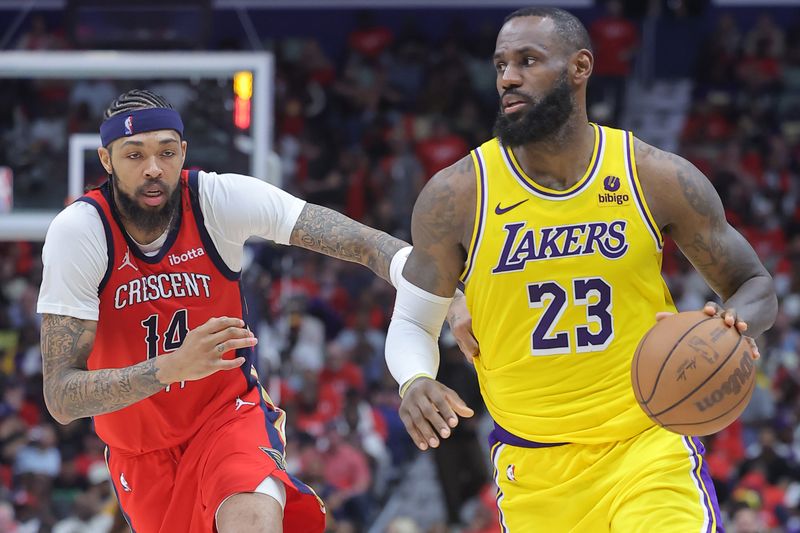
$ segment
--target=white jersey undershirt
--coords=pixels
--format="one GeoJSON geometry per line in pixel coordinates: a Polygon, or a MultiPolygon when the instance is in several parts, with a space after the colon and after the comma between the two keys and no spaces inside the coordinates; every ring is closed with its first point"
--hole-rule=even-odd
{"type": "MultiPolygon", "coordinates": [[[[101,219],[95,207],[85,202],[75,202],[59,213],[49,227],[42,252],[43,276],[37,308],[38,313],[65,315],[80,319],[97,321],[99,316],[99,301],[98,288],[105,274],[108,262],[106,238],[101,219]]],[[[241,270],[244,242],[251,237],[259,237],[281,244],[288,244],[292,230],[306,202],[256,178],[235,174],[217,174],[200,171],[198,176],[200,208],[203,214],[205,226],[222,259],[231,271],[237,272],[241,270]]],[[[167,238],[167,232],[152,243],[139,246],[146,255],[156,255],[167,238]]]]}

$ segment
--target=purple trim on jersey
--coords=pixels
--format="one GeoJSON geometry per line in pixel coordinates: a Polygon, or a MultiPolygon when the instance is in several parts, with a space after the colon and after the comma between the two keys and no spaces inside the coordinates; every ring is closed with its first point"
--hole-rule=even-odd
{"type": "Polygon", "coordinates": [[[105,459],[107,467],[109,471],[109,480],[111,484],[118,502],[119,507],[122,514],[127,523],[130,528],[132,533],[136,533],[136,531],[132,524],[130,517],[125,511],[122,506],[121,502],[114,478],[110,473],[110,458],[111,454],[110,449],[106,444],[105,453],[105,459]]]}
{"type": "Polygon", "coordinates": [[[506,152],[505,155],[512,170],[518,179],[524,186],[537,195],[555,199],[562,199],[576,195],[585,188],[589,183],[593,181],[594,175],[599,167],[603,152],[604,136],[602,127],[598,126],[596,129],[598,137],[597,149],[592,167],[583,183],[574,190],[563,192],[548,191],[537,187],[531,184],[532,180],[523,174],[518,169],[510,149],[500,144],[501,150],[506,152]]]}
{"type": "Polygon", "coordinates": [[[630,179],[635,201],[638,205],[642,216],[646,224],[656,243],[658,250],[662,249],[663,245],[659,237],[659,233],[656,229],[647,213],[644,202],[641,195],[634,176],[632,158],[632,150],[630,140],[630,132],[625,132],[625,151],[626,166],[630,179]]]}
{"type": "MultiPolygon", "coordinates": [[[[285,452],[284,445],[278,430],[274,424],[280,418],[281,413],[276,410],[269,407],[264,399],[262,392],[259,389],[259,405],[265,417],[265,426],[271,447],[285,456],[285,452]]],[[[314,492],[308,486],[285,470],[285,464],[281,465],[276,460],[276,466],[284,471],[293,485],[300,493],[308,495],[314,495],[314,492]]]]}
{"type": "MultiPolygon", "coordinates": [[[[165,241],[158,253],[152,256],[147,255],[142,252],[138,244],[135,243],[128,233],[122,221],[113,198],[112,187],[112,182],[109,180],[102,184],[98,189],[107,201],[111,214],[128,246],[132,254],[139,260],[148,264],[155,264],[161,261],[171,250],[171,248],[177,239],[181,226],[183,215],[183,198],[179,203],[176,217],[165,241]]],[[[176,187],[182,187],[180,181],[176,187]]]]}
{"type": "MultiPolygon", "coordinates": [[[[236,350],[237,357],[245,357],[245,362],[238,368],[243,372],[247,385],[247,391],[258,385],[258,379],[252,375],[251,370],[256,365],[256,353],[254,347],[244,347],[236,350]]],[[[246,328],[250,327],[248,308],[245,298],[241,278],[238,283],[238,288],[240,295],[242,319],[245,323],[246,328]]]]}
{"type": "Polygon", "coordinates": [[[555,447],[570,444],[565,442],[555,443],[544,443],[526,440],[511,433],[494,422],[494,427],[489,436],[490,447],[499,442],[505,444],[517,447],[530,448],[544,448],[555,447]]]}
{"type": "Polygon", "coordinates": [[[116,139],[150,131],[165,130],[175,130],[183,137],[184,126],[179,113],[173,109],[165,108],[150,108],[146,109],[139,109],[124,113],[120,113],[104,120],[99,129],[101,138],[102,146],[106,147],[116,139]]]}
{"type": "Polygon", "coordinates": [[[479,148],[474,150],[478,163],[480,180],[481,194],[481,202],[477,228],[471,254],[468,260],[469,267],[462,279],[463,284],[467,282],[474,268],[476,258],[482,237],[484,221],[486,217],[487,188],[485,172],[485,166],[479,148]]]}
{"type": "Polygon", "coordinates": [[[96,209],[103,225],[107,247],[107,268],[101,281],[98,286],[97,294],[100,294],[109,280],[114,267],[114,241],[112,232],[108,221],[101,206],[92,198],[82,197],[77,200],[91,205],[96,209]]]}
{"type": "MultiPolygon", "coordinates": [[[[724,526],[722,520],[721,512],[716,494],[715,486],[711,477],[707,462],[703,459],[700,474],[700,480],[707,491],[711,509],[715,519],[716,527],[716,531],[712,531],[709,524],[709,531],[712,533],[725,533],[724,526]]],[[[691,437],[694,448],[700,456],[704,456],[705,450],[704,446],[698,437],[691,437]]]]}
{"type": "Polygon", "coordinates": [[[188,184],[191,207],[193,212],[199,234],[204,247],[210,258],[221,274],[229,280],[236,281],[240,279],[242,273],[232,271],[223,260],[212,240],[205,226],[204,219],[199,199],[199,171],[194,170],[188,172],[188,184]]]}
{"type": "Polygon", "coordinates": [[[259,406],[264,414],[266,431],[268,436],[270,446],[274,449],[278,450],[282,455],[285,454],[284,445],[278,430],[274,424],[280,417],[280,413],[274,409],[270,408],[267,404],[264,398],[261,390],[259,390],[259,406]]]}

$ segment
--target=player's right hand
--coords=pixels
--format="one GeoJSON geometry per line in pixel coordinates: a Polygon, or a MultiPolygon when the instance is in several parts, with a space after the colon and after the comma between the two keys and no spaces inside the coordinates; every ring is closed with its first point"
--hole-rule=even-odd
{"type": "Polygon", "coordinates": [[[254,346],[257,342],[251,331],[246,328],[243,320],[231,317],[215,317],[187,333],[180,348],[173,352],[157,358],[161,367],[159,379],[166,384],[202,379],[218,371],[238,368],[245,362],[245,358],[239,356],[229,360],[222,357],[232,350],[254,346]]]}
{"type": "Polygon", "coordinates": [[[414,380],[405,392],[399,411],[400,416],[409,434],[419,449],[424,451],[429,447],[437,448],[439,444],[439,436],[446,439],[451,433],[450,429],[458,425],[458,416],[467,418],[473,416],[473,412],[458,395],[455,391],[428,377],[421,377],[414,380]]]}

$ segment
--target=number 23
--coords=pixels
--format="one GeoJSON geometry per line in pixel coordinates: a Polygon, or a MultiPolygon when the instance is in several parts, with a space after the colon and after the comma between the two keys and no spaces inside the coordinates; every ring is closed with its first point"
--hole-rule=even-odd
{"type": "MultiPolygon", "coordinates": [[[[614,337],[613,317],[611,313],[612,303],[612,290],[610,285],[601,278],[577,278],[572,280],[573,304],[586,306],[587,324],[574,327],[575,352],[581,353],[604,350],[614,337]],[[592,333],[589,327],[590,323],[599,324],[599,331],[592,333]],[[597,297],[597,302],[589,303],[591,296],[597,297]]],[[[557,323],[563,315],[568,304],[568,291],[555,281],[528,284],[527,288],[529,305],[532,309],[546,307],[532,333],[531,344],[531,355],[554,355],[572,353],[571,331],[553,331],[557,323]]]]}

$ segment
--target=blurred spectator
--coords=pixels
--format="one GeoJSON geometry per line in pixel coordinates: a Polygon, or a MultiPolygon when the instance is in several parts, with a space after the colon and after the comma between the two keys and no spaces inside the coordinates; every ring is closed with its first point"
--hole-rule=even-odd
{"type": "Polygon", "coordinates": [[[350,351],[353,360],[362,370],[365,381],[370,385],[378,382],[383,377],[385,364],[384,359],[385,333],[371,325],[372,316],[370,310],[362,306],[353,315],[351,327],[344,329],[337,338],[338,344],[344,349],[350,351]]]}
{"type": "Polygon", "coordinates": [[[363,452],[347,443],[335,427],[331,426],[325,431],[325,436],[319,439],[317,445],[324,462],[324,473],[326,481],[333,487],[333,492],[327,496],[326,502],[329,509],[337,519],[350,521],[359,526],[364,526],[370,510],[370,501],[368,493],[372,480],[367,460],[363,452]]]}
{"type": "Polygon", "coordinates": [[[347,348],[341,343],[334,340],[328,343],[326,349],[326,354],[325,365],[320,374],[319,379],[321,385],[332,387],[338,395],[344,397],[349,390],[353,390],[357,393],[363,393],[365,389],[363,374],[361,368],[351,361],[352,354],[352,350],[347,348]]]}
{"type": "Polygon", "coordinates": [[[759,512],[745,505],[741,505],[732,513],[730,528],[731,533],[766,533],[767,529],[759,512]]]}
{"type": "Polygon", "coordinates": [[[610,125],[619,127],[623,111],[626,79],[631,73],[633,58],[639,43],[639,32],[634,24],[623,16],[623,5],[621,0],[605,0],[606,14],[593,22],[588,28],[594,49],[594,64],[590,87],[591,101],[595,107],[601,102],[612,109],[610,125]]]}
{"type": "Polygon", "coordinates": [[[783,30],[775,24],[772,16],[766,12],[758,16],[755,26],[746,34],[744,41],[744,50],[747,55],[756,55],[761,51],[766,57],[779,58],[783,55],[785,48],[785,34],[783,30]]]}
{"type": "Polygon", "coordinates": [[[324,325],[321,320],[307,313],[307,298],[298,295],[287,302],[285,312],[279,319],[276,327],[278,338],[281,361],[274,364],[273,368],[280,367],[282,373],[289,374],[297,370],[308,369],[318,371],[322,368],[324,357],[324,342],[325,338],[324,325]]]}
{"type": "Polygon", "coordinates": [[[107,533],[111,528],[113,521],[113,516],[102,512],[102,503],[93,493],[80,493],[75,500],[73,510],[73,515],[58,522],[52,529],[52,533],[107,533]]]}
{"type": "Polygon", "coordinates": [[[352,389],[347,392],[342,415],[343,421],[338,424],[339,432],[345,435],[350,435],[350,441],[365,452],[369,457],[374,473],[373,493],[380,497],[384,496],[392,475],[392,460],[386,445],[388,434],[386,422],[379,411],[362,398],[357,391],[352,389]]]}
{"type": "Polygon", "coordinates": [[[373,13],[369,11],[362,11],[357,14],[356,19],[356,28],[352,31],[348,37],[348,44],[350,48],[365,57],[371,59],[377,58],[392,42],[394,37],[392,31],[386,27],[375,24],[373,13]]]}
{"type": "Polygon", "coordinates": [[[58,475],[61,467],[61,456],[57,444],[55,431],[51,425],[33,426],[28,432],[28,443],[17,452],[15,466],[15,472],[20,475],[29,474],[35,474],[45,476],[52,479],[58,475]]]}
{"type": "Polygon", "coordinates": [[[31,26],[29,30],[22,35],[17,44],[17,49],[30,51],[47,50],[56,50],[64,48],[64,41],[59,35],[49,30],[44,15],[36,14],[31,17],[31,26]]]}
{"type": "Polygon", "coordinates": [[[430,135],[425,135],[423,139],[418,142],[416,151],[424,170],[426,181],[439,171],[454,163],[466,155],[470,149],[462,138],[452,133],[446,121],[440,117],[434,117],[430,123],[430,135]]]}

